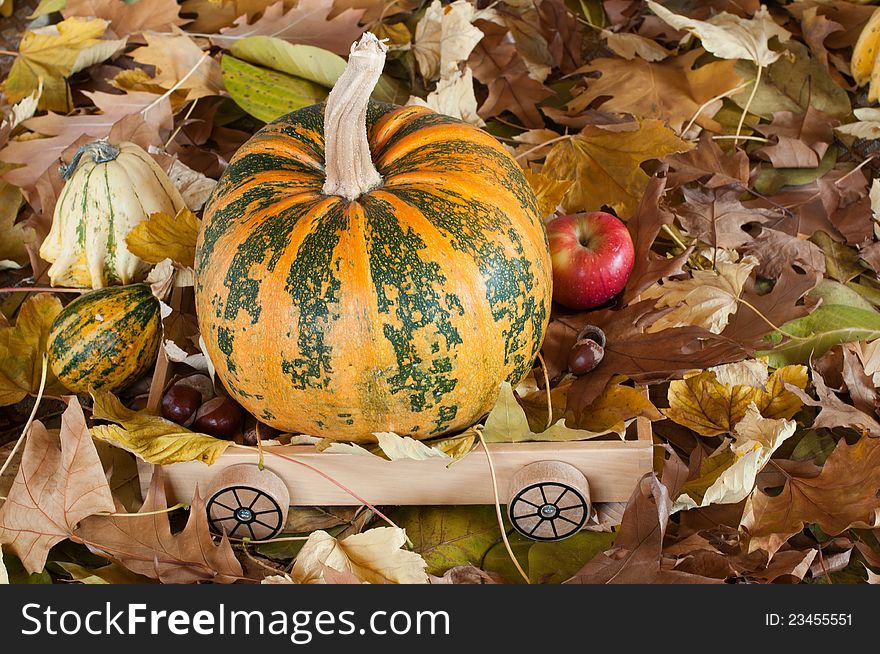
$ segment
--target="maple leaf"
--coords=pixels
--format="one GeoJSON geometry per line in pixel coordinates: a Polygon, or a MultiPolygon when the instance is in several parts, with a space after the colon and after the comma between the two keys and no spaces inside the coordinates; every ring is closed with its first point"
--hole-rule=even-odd
{"type": "Polygon", "coordinates": [[[670,569],[664,565],[662,547],[671,508],[668,489],[652,473],[648,473],[637,486],[627,505],[613,548],[596,556],[564,584],[623,583],[720,583],[720,580],[670,569]]]}
{"type": "Polygon", "coordinates": [[[136,62],[155,66],[157,75],[150,81],[164,89],[179,88],[190,91],[187,98],[191,100],[207,96],[224,94],[219,62],[205,54],[193,39],[185,33],[178,30],[172,34],[165,34],[150,32],[143,34],[148,45],[136,49],[130,54],[136,62]]]}
{"type": "Polygon", "coordinates": [[[679,280],[671,280],[651,287],[641,294],[644,299],[657,299],[656,308],[672,307],[672,310],[662,316],[647,329],[651,332],[657,332],[668,328],[689,325],[701,326],[716,334],[721,332],[727,324],[730,316],[736,312],[738,307],[737,301],[752,270],[759,262],[753,257],[745,257],[739,262],[717,260],[715,270],[693,270],[691,279],[679,280]]]}
{"type": "Polygon", "coordinates": [[[293,582],[306,584],[327,583],[327,568],[340,573],[349,573],[361,581],[376,584],[398,584],[427,583],[426,563],[420,554],[402,549],[407,540],[404,530],[397,527],[377,527],[358,534],[354,534],[338,541],[323,530],[312,532],[296,559],[290,574],[293,582]]]}
{"type": "Polygon", "coordinates": [[[6,501],[0,509],[0,542],[18,556],[27,571],[32,573],[43,571],[50,548],[66,538],[71,538],[78,523],[99,512],[113,512],[115,507],[101,463],[88,431],[82,410],[76,398],[71,398],[62,417],[59,446],[40,421],[35,421],[29,430],[20,466],[6,501]]]}
{"type": "Polygon", "coordinates": [[[745,207],[738,198],[743,194],[739,188],[723,187],[711,189],[684,187],[682,191],[685,202],[675,209],[676,216],[688,235],[714,247],[727,248],[739,248],[751,242],[752,236],[742,228],[747,225],[761,224],[778,217],[778,213],[770,210],[745,207]]]}
{"type": "Polygon", "coordinates": [[[708,131],[704,131],[696,148],[688,152],[673,154],[663,158],[673,171],[668,174],[669,187],[678,187],[690,182],[699,180],[704,188],[714,188],[727,185],[739,185],[746,189],[749,181],[749,157],[743,150],[735,149],[729,154],[722,151],[708,131]]]}
{"type": "Polygon", "coordinates": [[[772,497],[760,492],[754,493],[747,502],[741,524],[750,534],[748,550],[764,549],[772,555],[793,535],[801,531],[806,524],[815,523],[828,535],[836,535],[852,527],[877,528],[880,503],[877,491],[880,486],[880,439],[864,436],[851,446],[842,438],[825,463],[819,475],[811,478],[789,476],[781,493],[772,497]]]}
{"type": "MultiPolygon", "coordinates": [[[[183,532],[172,534],[169,521],[161,466],[155,466],[149,490],[138,515],[113,516],[94,515],[83,520],[75,532],[75,536],[94,550],[105,553],[133,572],[166,583],[193,583],[201,581],[211,581],[217,583],[233,583],[243,578],[242,569],[225,534],[217,546],[213,541],[208,523],[204,500],[196,490],[191,503],[189,518],[183,532]]],[[[116,512],[125,512],[124,507],[117,501],[116,512]]]]}
{"type": "MultiPolygon", "coordinates": [[[[269,6],[274,4],[279,0],[184,0],[181,4],[181,12],[188,16],[195,16],[194,21],[187,25],[187,29],[191,31],[213,35],[220,32],[222,28],[232,26],[238,18],[245,16],[250,19],[264,11],[269,6]]],[[[284,5],[287,7],[296,5],[296,0],[285,0],[284,5]]]]}
{"type": "Polygon", "coordinates": [[[543,127],[543,120],[536,105],[541,101],[552,95],[552,91],[530,76],[528,66],[517,50],[515,41],[507,28],[485,20],[479,20],[478,27],[485,35],[471,53],[467,63],[476,78],[488,87],[488,96],[479,110],[479,115],[484,119],[499,115],[505,111],[509,111],[515,115],[525,127],[532,128],[543,127]]]}
{"type": "Polygon", "coordinates": [[[757,257],[760,262],[756,270],[759,275],[765,278],[776,280],[782,275],[784,271],[795,264],[807,272],[824,274],[826,266],[825,255],[817,245],[809,240],[787,234],[783,232],[765,227],[761,229],[759,233],[751,238],[748,243],[744,244],[743,253],[757,257]]]}
{"type": "Polygon", "coordinates": [[[66,19],[74,16],[99,18],[109,22],[110,28],[117,35],[122,36],[144,31],[168,31],[187,22],[179,16],[180,7],[175,0],[139,0],[135,2],[125,2],[118,0],[67,0],[61,12],[66,19]]]}
{"type": "Polygon", "coordinates": [[[24,126],[50,138],[13,141],[0,151],[0,160],[24,165],[4,173],[5,180],[25,189],[33,189],[37,181],[52,164],[58,162],[63,152],[80,137],[88,136],[94,139],[107,137],[114,125],[134,113],[140,113],[147,123],[157,128],[165,129],[170,128],[172,121],[171,106],[168,99],[151,93],[137,92],[122,94],[115,94],[100,92],[84,92],[103,113],[77,116],[63,116],[52,113],[25,121],[24,126]]]}
{"type": "Polygon", "coordinates": [[[732,442],[726,442],[708,457],[701,460],[699,476],[682,485],[681,496],[674,502],[673,511],[684,510],[716,504],[733,504],[744,500],[753,490],[757,475],[765,466],[773,454],[795,431],[797,424],[793,421],[781,419],[769,419],[762,416],[753,401],[733,429],[734,438],[732,442]]]}
{"type": "Polygon", "coordinates": [[[541,173],[525,169],[524,174],[538,201],[539,211],[542,217],[546,219],[554,213],[568,189],[574,183],[569,180],[557,180],[541,173]]]}
{"type": "Polygon", "coordinates": [[[448,78],[458,71],[459,64],[467,59],[477,44],[485,34],[472,23],[477,12],[474,6],[463,0],[457,0],[444,8],[438,0],[434,0],[428,7],[423,17],[416,25],[413,52],[421,74],[427,80],[448,78]]]}
{"type": "Polygon", "coordinates": [[[750,404],[754,404],[764,418],[773,419],[791,419],[802,406],[802,400],[787,389],[787,384],[803,390],[808,382],[806,366],[792,365],[775,371],[762,386],[755,386],[750,378],[727,379],[725,384],[718,380],[718,373],[706,370],[669,383],[668,395],[670,408],[662,411],[668,418],[704,436],[712,436],[733,432],[736,425],[747,413],[750,404]]]}
{"type": "Polygon", "coordinates": [[[623,218],[631,218],[651,178],[640,168],[643,162],[677,152],[687,151],[694,146],[679,138],[658,119],[646,119],[638,122],[638,128],[633,131],[613,132],[594,126],[588,126],[571,138],[555,144],[548,154],[544,166],[544,171],[552,171],[555,178],[572,180],[574,183],[563,199],[562,208],[569,213],[598,210],[604,205],[610,206],[623,218]]]}
{"type": "Polygon", "coordinates": [[[247,37],[261,35],[274,37],[293,43],[312,45],[344,55],[349,54],[352,45],[366,30],[358,24],[364,10],[348,9],[331,18],[328,17],[333,8],[333,0],[300,0],[295,7],[284,13],[285,2],[278,2],[267,7],[260,18],[248,25],[248,15],[241,15],[235,22],[235,26],[221,29],[221,35],[211,36],[211,43],[227,48],[231,42],[247,37]]]}
{"type": "Polygon", "coordinates": [[[153,213],[144,221],[135,226],[126,237],[126,243],[131,253],[148,263],[156,264],[168,257],[179,266],[193,268],[194,264],[196,242],[201,222],[188,208],[183,208],[174,217],[163,213],[153,213]]]}
{"type": "Polygon", "coordinates": [[[623,302],[627,303],[662,278],[680,273],[692,251],[691,247],[675,257],[663,257],[653,252],[651,248],[663,225],[672,224],[674,215],[660,207],[660,200],[665,191],[667,177],[662,173],[651,178],[633,217],[626,224],[632,238],[635,252],[634,263],[623,296],[623,302]]]}
{"type": "Polygon", "coordinates": [[[661,118],[673,129],[680,132],[685,123],[695,118],[698,125],[719,132],[722,126],[710,118],[721,107],[720,102],[710,105],[712,109],[702,106],[710,99],[724,95],[736,89],[743,80],[734,72],[734,61],[716,61],[694,69],[695,60],[703,53],[697,49],[686,54],[660,63],[652,63],[643,59],[628,61],[619,59],[599,58],[577,71],[581,73],[601,72],[601,77],[589,80],[587,89],[575,97],[567,106],[569,114],[578,114],[598,98],[605,98],[601,103],[602,110],[632,114],[638,117],[661,118]]]}
{"type": "Polygon", "coordinates": [[[106,31],[108,22],[98,19],[87,19],[75,17],[67,19],[55,25],[26,32],[22,38],[19,48],[19,53],[3,85],[3,89],[9,101],[16,102],[30,95],[42,85],[43,90],[38,102],[38,108],[64,112],[70,111],[72,104],[66,78],[75,73],[112,56],[124,47],[126,40],[104,40],[100,38],[106,31]]]}
{"type": "MultiPolygon", "coordinates": [[[[37,393],[42,375],[42,359],[46,350],[49,331],[55,318],[62,309],[61,303],[55,295],[48,293],[41,293],[30,296],[21,306],[14,326],[0,326],[0,406],[17,403],[29,394],[37,393]]],[[[61,394],[66,392],[51,370],[47,370],[45,394],[61,394]]]]}

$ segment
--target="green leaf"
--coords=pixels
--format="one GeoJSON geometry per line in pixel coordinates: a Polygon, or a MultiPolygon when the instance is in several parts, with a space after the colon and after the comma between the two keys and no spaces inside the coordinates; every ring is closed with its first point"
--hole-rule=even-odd
{"type": "Polygon", "coordinates": [[[754,187],[759,193],[773,195],[785,186],[799,186],[808,184],[823,176],[836,164],[838,152],[836,146],[832,145],[826,150],[817,168],[775,168],[768,165],[763,167],[754,182],[754,187]]]}
{"type": "Polygon", "coordinates": [[[221,68],[224,84],[234,101],[243,109],[253,116],[265,122],[269,122],[292,111],[321,102],[326,98],[328,92],[326,88],[313,82],[252,65],[229,55],[224,55],[221,60],[221,68]]]}
{"type": "MultiPolygon", "coordinates": [[[[278,38],[266,36],[252,36],[234,42],[230,49],[231,54],[249,63],[313,82],[329,89],[333,87],[345,68],[347,62],[342,57],[328,50],[304,44],[293,44],[278,38]]],[[[386,75],[381,75],[372,96],[375,100],[400,104],[406,101],[408,94],[401,84],[386,75]]]]}
{"type": "Polygon", "coordinates": [[[484,439],[488,442],[503,442],[544,441],[560,442],[590,439],[614,432],[609,429],[597,432],[570,428],[565,425],[565,419],[561,419],[542,432],[532,432],[525,412],[518,402],[511,386],[508,382],[502,382],[498,400],[487,418],[483,432],[484,439]]]}
{"type": "MultiPolygon", "coordinates": [[[[811,357],[816,359],[838,343],[880,339],[880,313],[843,305],[823,305],[809,315],[785,324],[780,331],[788,335],[798,337],[805,340],[791,340],[775,348],[755,353],[758,357],[767,356],[769,364],[774,367],[780,367],[794,363],[807,363],[811,357]]],[[[776,339],[780,338],[779,332],[775,332],[776,339]]]]}
{"type": "Polygon", "coordinates": [[[825,278],[820,281],[815,288],[808,293],[808,296],[821,299],[823,305],[843,305],[870,311],[874,311],[873,305],[861,295],[850,287],[832,279],[825,278]]]}
{"type": "Polygon", "coordinates": [[[560,542],[535,542],[528,551],[528,566],[526,570],[532,584],[553,584],[560,583],[570,578],[595,556],[611,547],[617,534],[609,532],[600,532],[582,531],[560,542]]]}
{"type": "Polygon", "coordinates": [[[825,256],[826,266],[826,275],[840,282],[846,283],[866,271],[860,263],[860,255],[855,249],[834,240],[825,232],[820,230],[813,234],[810,240],[820,248],[825,256]]]}
{"type": "Polygon", "coordinates": [[[144,412],[138,412],[127,409],[112,393],[96,391],[92,394],[94,401],[93,418],[113,421],[119,425],[101,425],[90,428],[92,436],[133,453],[149,463],[162,465],[180,462],[198,460],[210,466],[231,445],[231,441],[222,440],[187,429],[161,417],[144,412]]]}
{"type": "Polygon", "coordinates": [[[501,537],[494,506],[475,506],[430,506],[401,508],[392,515],[395,523],[406,530],[407,535],[413,543],[413,550],[421,555],[428,564],[427,573],[441,576],[446,570],[456,566],[471,564],[479,567],[485,554],[501,537]]]}

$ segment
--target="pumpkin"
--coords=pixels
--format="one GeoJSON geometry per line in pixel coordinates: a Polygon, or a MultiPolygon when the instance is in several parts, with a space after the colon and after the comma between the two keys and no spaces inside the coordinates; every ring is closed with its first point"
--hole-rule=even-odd
{"type": "Polygon", "coordinates": [[[372,103],[368,97],[383,67],[385,46],[368,32],[352,51],[348,64],[325,104],[297,110],[265,126],[236,153],[207,204],[196,249],[196,309],[206,351],[230,394],[262,421],[281,430],[356,442],[375,441],[374,433],[387,430],[421,439],[465,428],[480,419],[495,403],[502,380],[517,383],[530,371],[548,322],[551,297],[551,268],[546,235],[535,198],[519,166],[492,136],[463,122],[422,108],[372,103]]]}
{"type": "Polygon", "coordinates": [[[87,293],[74,300],[59,313],[50,328],[47,344],[50,367],[57,377],[69,390],[79,393],[87,392],[91,388],[115,391],[124,388],[144,374],[155,362],[161,340],[161,326],[160,303],[145,283],[127,286],[111,287],[87,293]]]}
{"type": "Polygon", "coordinates": [[[40,256],[52,264],[48,271],[52,285],[99,288],[112,284],[127,284],[144,279],[150,266],[128,251],[126,237],[133,227],[155,212],[162,212],[173,216],[185,206],[183,199],[168,177],[147,152],[135,144],[124,142],[114,146],[102,140],[79,147],[70,165],[61,167],[66,181],[55,208],[51,230],[40,247],[40,256]]]}

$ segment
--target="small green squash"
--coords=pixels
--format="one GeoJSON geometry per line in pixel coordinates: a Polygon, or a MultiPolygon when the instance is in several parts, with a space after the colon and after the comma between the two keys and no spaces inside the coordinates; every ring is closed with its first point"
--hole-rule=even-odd
{"type": "Polygon", "coordinates": [[[145,373],[155,362],[162,335],[160,303],[146,284],[136,284],[127,286],[106,288],[85,294],[73,301],[60,312],[51,326],[47,347],[52,371],[67,388],[78,393],[88,392],[90,388],[115,391],[125,387],[145,373]]]}

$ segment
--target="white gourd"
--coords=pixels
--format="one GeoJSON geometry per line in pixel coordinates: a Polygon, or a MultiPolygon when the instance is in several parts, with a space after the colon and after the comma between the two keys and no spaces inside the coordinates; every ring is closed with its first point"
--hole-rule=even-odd
{"type": "Polygon", "coordinates": [[[127,284],[143,280],[151,266],[127,250],[126,237],[135,225],[145,220],[154,212],[162,212],[173,216],[186,205],[169,178],[146,151],[134,143],[125,142],[114,145],[102,140],[79,147],[69,166],[62,166],[62,172],[67,180],[55,208],[51,230],[40,248],[40,256],[51,264],[49,275],[52,286],[67,286],[101,288],[111,284],[127,284]]]}

